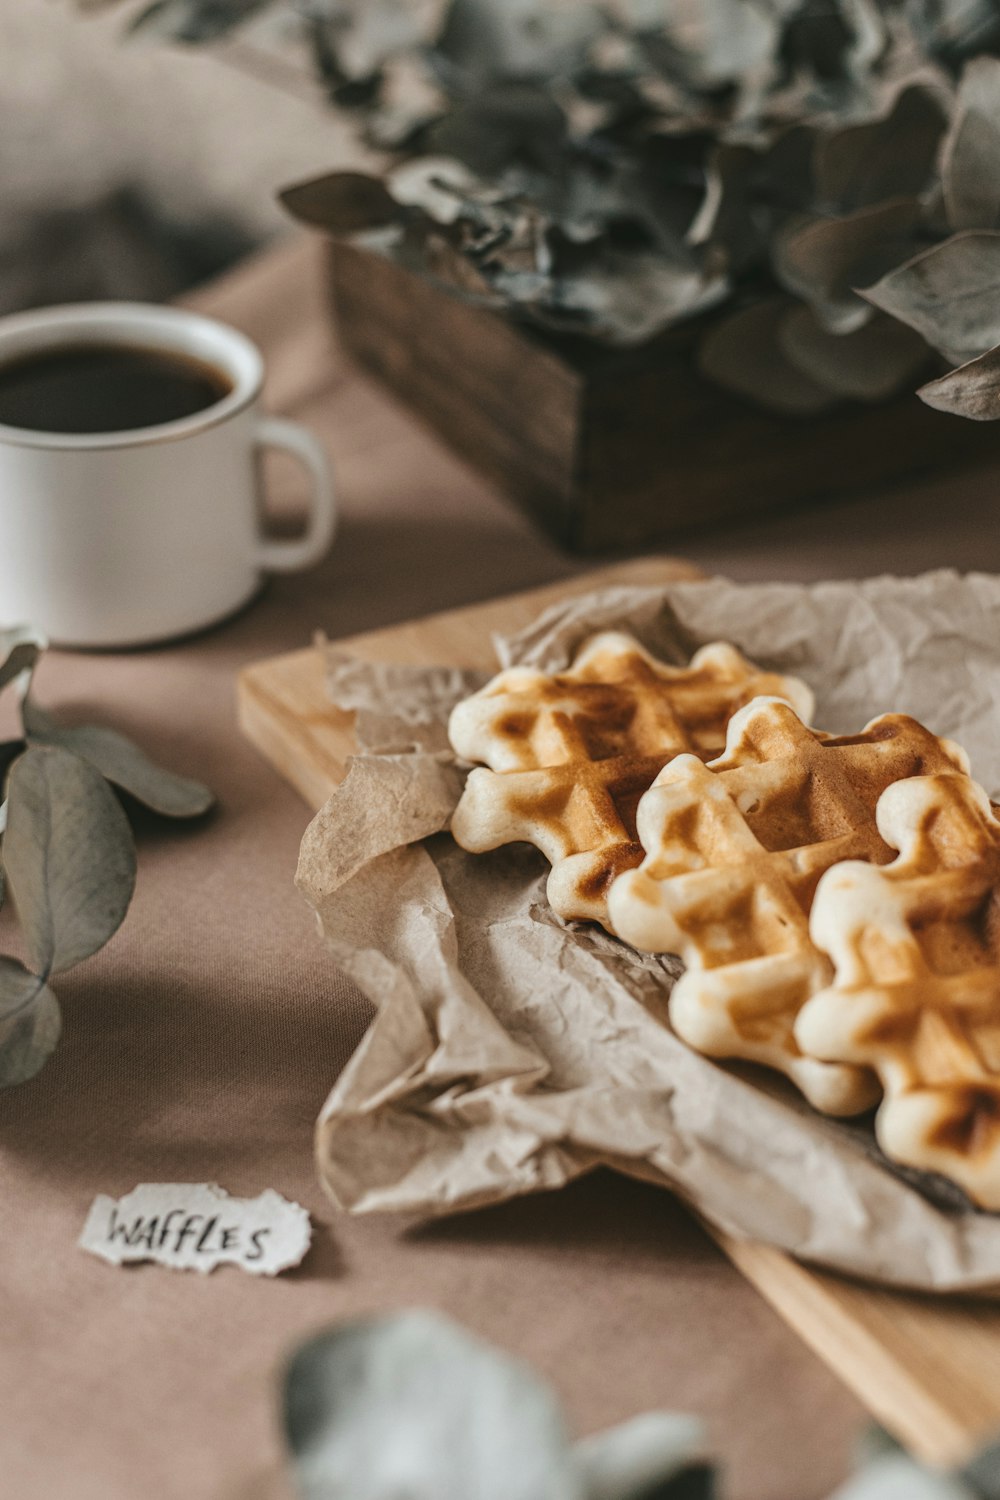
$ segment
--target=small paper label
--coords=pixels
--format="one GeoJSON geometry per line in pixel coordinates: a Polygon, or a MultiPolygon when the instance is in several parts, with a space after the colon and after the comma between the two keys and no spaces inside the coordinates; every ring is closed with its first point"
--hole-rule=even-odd
{"type": "Polygon", "coordinates": [[[91,1208],[79,1242],[80,1247],[115,1265],[151,1260],[175,1269],[208,1272],[223,1264],[233,1264],[252,1274],[272,1276],[301,1262],[311,1241],[311,1223],[307,1210],[270,1189],[253,1199],[236,1199],[213,1184],[141,1184],[118,1200],[99,1194],[91,1208]]]}

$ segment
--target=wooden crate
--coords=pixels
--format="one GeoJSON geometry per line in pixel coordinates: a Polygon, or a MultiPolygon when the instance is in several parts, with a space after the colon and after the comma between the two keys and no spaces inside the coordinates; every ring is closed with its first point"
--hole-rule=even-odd
{"type": "Polygon", "coordinates": [[[455,449],[530,511],[561,544],[577,552],[602,552],[637,548],[714,521],[877,485],[923,472],[1000,456],[1000,430],[932,411],[910,393],[876,406],[848,403],[820,418],[785,418],[758,410],[701,377],[694,366],[695,325],[684,325],[632,350],[608,350],[578,339],[545,336],[484,309],[469,306],[443,289],[365,250],[338,243],[331,257],[333,300],[342,343],[359,364],[382,380],[455,449]]]}

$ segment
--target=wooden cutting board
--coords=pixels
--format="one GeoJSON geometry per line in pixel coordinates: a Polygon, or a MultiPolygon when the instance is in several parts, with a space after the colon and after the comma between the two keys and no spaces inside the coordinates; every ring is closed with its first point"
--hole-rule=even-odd
{"type": "MultiPolygon", "coordinates": [[[[821,1274],[768,1247],[715,1235],[735,1265],[800,1335],[864,1401],[875,1417],[924,1462],[946,1466],[959,1463],[1000,1431],[1000,1304],[897,1293],[868,1287],[834,1275],[821,1274]]],[[[353,748],[352,716],[330,706],[325,696],[321,653],[312,648],[253,664],[242,672],[238,686],[240,724],[245,734],[315,810],[321,807],[342,777],[353,748]]],[[[487,668],[495,665],[490,633],[519,629],[555,600],[611,584],[653,584],[700,576],[689,563],[661,557],[607,567],[563,583],[448,612],[337,642],[364,659],[412,664],[437,663],[487,668]]]]}

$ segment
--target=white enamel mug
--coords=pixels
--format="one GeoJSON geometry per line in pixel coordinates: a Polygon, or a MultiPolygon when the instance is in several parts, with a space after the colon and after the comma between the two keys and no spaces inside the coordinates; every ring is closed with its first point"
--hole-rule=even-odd
{"type": "Polygon", "coordinates": [[[0,318],[0,365],[51,349],[116,344],[188,356],[221,372],[231,388],[221,399],[190,416],[150,427],[83,435],[0,425],[0,625],[31,623],[57,644],[96,647],[143,645],[183,634],[225,619],[253,596],[265,571],[295,571],[321,560],[333,539],[336,521],[331,471],[322,447],[304,427],[260,413],[263,358],[250,340],[228,326],[187,310],[123,302],[59,306],[0,318]],[[259,452],[266,447],[284,449],[304,465],[312,479],[312,504],[305,534],[293,540],[270,540],[263,533],[259,452]]]}

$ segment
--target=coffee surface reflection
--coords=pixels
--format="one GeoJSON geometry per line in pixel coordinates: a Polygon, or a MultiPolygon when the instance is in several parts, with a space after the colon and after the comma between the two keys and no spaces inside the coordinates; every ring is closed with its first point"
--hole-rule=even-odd
{"type": "Polygon", "coordinates": [[[161,350],[118,344],[87,344],[48,349],[0,364],[0,425],[37,431],[68,434],[89,434],[124,431],[162,425],[197,414],[222,400],[234,387],[225,373],[194,358],[161,350]]]}

